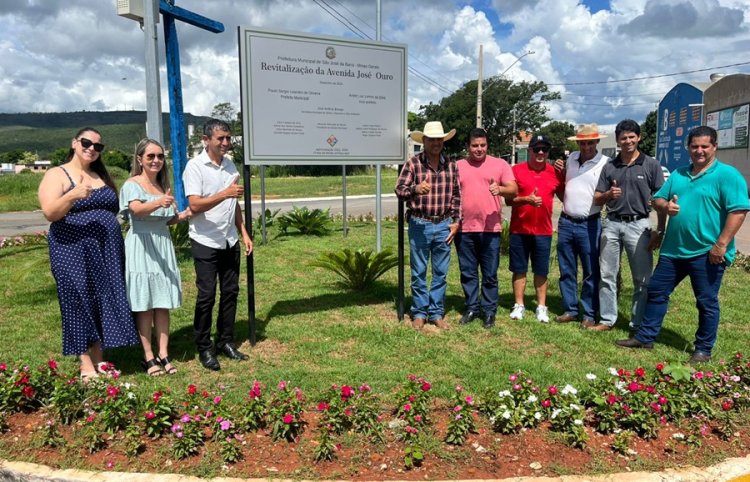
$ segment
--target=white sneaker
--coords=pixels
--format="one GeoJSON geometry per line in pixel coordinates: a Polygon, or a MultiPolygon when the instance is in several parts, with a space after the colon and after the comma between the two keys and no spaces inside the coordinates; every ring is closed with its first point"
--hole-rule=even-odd
{"type": "Polygon", "coordinates": [[[525,308],[524,305],[516,303],[513,308],[510,314],[510,319],[515,320],[520,320],[522,319],[525,312],[525,308]]]}
{"type": "Polygon", "coordinates": [[[536,308],[536,317],[539,322],[545,323],[549,323],[549,321],[548,310],[546,306],[540,305],[536,308]]]}

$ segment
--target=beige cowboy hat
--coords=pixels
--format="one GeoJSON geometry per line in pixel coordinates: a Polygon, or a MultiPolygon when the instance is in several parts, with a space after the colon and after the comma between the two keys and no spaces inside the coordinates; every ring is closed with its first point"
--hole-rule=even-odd
{"type": "Polygon", "coordinates": [[[598,126],[595,122],[590,124],[582,124],[577,126],[576,131],[576,135],[568,138],[568,140],[578,141],[585,140],[593,140],[600,139],[608,137],[599,133],[598,126]]]}
{"type": "Polygon", "coordinates": [[[433,138],[441,138],[445,141],[449,140],[454,137],[457,129],[453,129],[446,133],[445,133],[441,122],[437,121],[432,121],[425,124],[423,131],[415,131],[410,134],[410,137],[416,142],[422,144],[424,137],[433,138]]]}

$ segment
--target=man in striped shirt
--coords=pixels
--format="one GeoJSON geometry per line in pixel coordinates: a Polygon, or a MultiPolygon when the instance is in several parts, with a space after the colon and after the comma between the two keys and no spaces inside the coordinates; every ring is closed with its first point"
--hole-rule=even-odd
{"type": "Polygon", "coordinates": [[[444,319],[444,300],[447,284],[446,278],[450,263],[451,244],[458,230],[461,217],[461,198],[457,165],[442,154],[444,142],[452,138],[456,133],[455,128],[445,134],[441,122],[427,122],[423,131],[411,132],[411,139],[424,145],[423,151],[409,160],[404,166],[397,181],[395,192],[398,198],[406,202],[409,234],[412,302],[411,310],[412,326],[419,331],[427,321],[442,329],[447,329],[449,325],[444,319]],[[432,279],[429,291],[426,283],[428,261],[432,264],[432,279]]]}

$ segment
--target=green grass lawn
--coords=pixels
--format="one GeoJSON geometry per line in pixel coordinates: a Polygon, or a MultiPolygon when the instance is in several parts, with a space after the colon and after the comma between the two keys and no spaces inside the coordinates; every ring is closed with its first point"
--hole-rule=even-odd
{"type": "MultiPolygon", "coordinates": [[[[265,182],[266,194],[267,199],[340,196],[342,192],[342,178],[338,176],[322,176],[318,177],[295,177],[267,178],[265,182]]],[[[29,172],[18,175],[0,176],[0,213],[18,211],[30,211],[39,209],[37,190],[43,175],[29,172]]],[[[347,195],[376,194],[376,177],[374,171],[370,174],[347,175],[347,195]]],[[[383,168],[381,178],[383,193],[392,193],[396,180],[396,170],[383,168]]],[[[114,168],[109,169],[119,187],[128,177],[128,173],[122,169],[114,168]]],[[[252,178],[251,192],[254,199],[260,199],[260,178],[256,176],[252,178]]]]}
{"type": "MultiPolygon", "coordinates": [[[[228,387],[228,396],[239,401],[255,378],[271,385],[284,378],[308,393],[319,393],[334,383],[369,383],[376,391],[389,392],[413,372],[432,381],[437,396],[448,398],[457,382],[474,392],[503,384],[511,371],[522,370],[540,384],[582,384],[587,373],[606,375],[608,367],[650,367],[660,361],[687,361],[697,323],[695,303],[688,281],[674,293],[665,324],[654,350],[623,350],[614,346],[613,341],[627,336],[627,317],[631,288],[627,270],[620,305],[621,318],[614,331],[603,333],[580,330],[576,324],[539,324],[533,317],[532,287],[528,287],[526,319],[511,322],[507,316],[512,303],[510,275],[507,269],[507,256],[503,255],[499,272],[501,296],[497,328],[486,332],[478,321],[464,328],[455,325],[464,307],[456,256],[452,259],[446,303],[452,330],[433,334],[418,332],[396,319],[397,271],[389,271],[372,290],[352,293],[341,287],[330,273],[307,264],[324,251],[345,248],[375,248],[375,224],[351,222],[349,237],[343,238],[339,227],[329,237],[271,236],[268,245],[257,245],[254,258],[259,342],[253,349],[246,342],[242,348],[251,355],[248,362],[223,361],[221,374],[206,371],[198,364],[192,336],[192,314],[196,295],[192,262],[187,253],[180,256],[184,305],[172,312],[171,354],[179,370],[178,376],[150,379],[140,372],[141,348],[114,349],[107,355],[144,394],[155,386],[168,386],[181,391],[189,382],[210,388],[222,383],[228,387]]],[[[20,360],[36,366],[52,357],[61,359],[60,314],[46,246],[24,246],[0,249],[0,339],[4,340],[0,361],[13,365],[20,360]]],[[[728,269],[721,292],[722,318],[715,355],[718,360],[750,347],[750,319],[747,315],[748,302],[744,296],[750,275],[740,268],[728,269]]],[[[244,265],[237,323],[238,341],[248,340],[246,276],[244,265]]],[[[557,266],[553,259],[548,303],[552,314],[561,313],[557,266]]],[[[396,250],[398,223],[383,223],[383,247],[396,250]]],[[[67,356],[61,363],[64,370],[75,370],[76,360],[67,356]]]]}

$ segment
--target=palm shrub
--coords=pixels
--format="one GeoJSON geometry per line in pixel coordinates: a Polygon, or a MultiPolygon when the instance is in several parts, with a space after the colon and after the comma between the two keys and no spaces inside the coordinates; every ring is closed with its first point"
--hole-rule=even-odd
{"type": "Polygon", "coordinates": [[[295,206],[288,212],[278,218],[278,225],[281,233],[286,234],[290,228],[296,229],[301,234],[307,234],[319,236],[324,235],[329,233],[331,220],[329,209],[324,210],[316,209],[311,210],[305,206],[301,208],[295,206]]]}
{"type": "Polygon", "coordinates": [[[319,258],[311,262],[310,265],[323,268],[338,274],[348,288],[355,290],[363,290],[367,288],[378,278],[398,264],[398,257],[391,250],[384,250],[376,254],[370,249],[361,249],[354,251],[347,248],[340,252],[328,252],[321,254],[319,258]]]}

